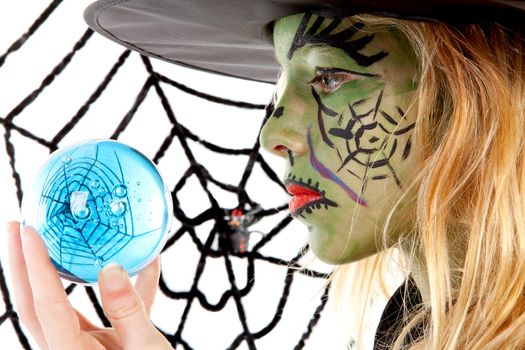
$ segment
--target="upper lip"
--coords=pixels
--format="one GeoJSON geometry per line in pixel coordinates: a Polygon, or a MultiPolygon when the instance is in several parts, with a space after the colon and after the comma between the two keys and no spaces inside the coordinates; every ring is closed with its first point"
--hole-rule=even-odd
{"type": "Polygon", "coordinates": [[[312,195],[322,197],[326,194],[318,188],[319,184],[318,182],[314,185],[311,184],[311,179],[304,183],[302,179],[296,180],[296,176],[289,176],[284,183],[286,188],[287,192],[293,196],[304,195],[312,195]]]}
{"type": "Polygon", "coordinates": [[[285,186],[289,194],[294,195],[292,196],[305,195],[315,195],[322,196],[322,195],[320,191],[305,187],[302,185],[295,183],[287,183],[285,186]]]}

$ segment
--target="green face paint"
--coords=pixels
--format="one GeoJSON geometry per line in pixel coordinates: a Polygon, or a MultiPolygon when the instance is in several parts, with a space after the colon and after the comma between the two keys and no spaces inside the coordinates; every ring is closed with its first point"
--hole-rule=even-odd
{"type": "MultiPolygon", "coordinates": [[[[416,70],[416,63],[401,36],[389,30],[377,32],[362,23],[302,14],[279,19],[274,25],[274,41],[277,59],[282,68],[274,103],[276,112],[269,118],[261,133],[261,143],[268,150],[286,157],[288,164],[285,184],[293,197],[290,203],[291,214],[309,226],[309,244],[318,257],[327,262],[337,264],[358,260],[377,252],[382,238],[382,229],[390,212],[405,190],[406,185],[415,168],[412,144],[412,134],[415,124],[415,117],[410,106],[414,98],[416,70]]],[[[401,233],[402,227],[388,233],[387,241],[392,241],[401,233]]]]}

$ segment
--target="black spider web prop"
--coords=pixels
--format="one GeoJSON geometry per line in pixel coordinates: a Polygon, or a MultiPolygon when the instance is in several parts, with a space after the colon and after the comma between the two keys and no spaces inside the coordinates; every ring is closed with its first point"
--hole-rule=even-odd
{"type": "MultiPolygon", "coordinates": [[[[131,106],[109,138],[117,139],[127,128],[149,92],[154,92],[160,102],[171,127],[153,158],[154,163],[159,164],[175,140],[179,142],[189,163],[188,167],[172,189],[174,215],[178,222],[176,230],[167,242],[162,254],[167,254],[184,237],[190,237],[199,255],[191,289],[182,291],[172,290],[166,281],[164,270],[158,287],[166,297],[184,301],[185,305],[176,329],[173,333],[160,329],[169,341],[179,349],[194,349],[185,336],[185,328],[191,316],[192,305],[197,303],[208,312],[217,312],[224,309],[229,301],[233,301],[242,330],[232,341],[228,349],[235,349],[243,344],[250,349],[256,349],[256,341],[270,334],[281,320],[297,272],[314,278],[327,279],[327,274],[304,268],[300,270],[299,260],[308,252],[308,246],[303,247],[290,261],[262,254],[260,250],[276,237],[288,226],[292,219],[288,216],[278,222],[257,244],[246,250],[235,249],[237,232],[228,222],[231,218],[232,208],[225,208],[216,199],[209,188],[211,184],[236,195],[238,199],[237,207],[245,211],[253,211],[250,219],[254,221],[273,216],[286,209],[286,205],[273,208],[264,208],[251,198],[246,188],[255,166],[259,166],[270,180],[282,187],[282,183],[260,153],[260,144],[256,139],[251,148],[236,149],[224,147],[201,139],[177,120],[170,101],[165,92],[166,88],[174,88],[194,96],[216,103],[238,108],[264,110],[264,105],[229,100],[197,91],[157,72],[147,57],[141,56],[147,78],[131,106]],[[249,327],[248,317],[258,317],[247,314],[244,301],[253,289],[256,278],[255,262],[262,262],[279,266],[286,271],[282,292],[273,316],[264,326],[254,330],[249,327]],[[242,174],[240,182],[234,185],[217,180],[204,165],[196,160],[190,141],[216,153],[229,156],[243,156],[248,158],[246,166],[239,170],[242,174]],[[218,302],[213,303],[198,287],[208,259],[223,259],[230,287],[223,293],[218,302]],[[195,177],[209,200],[210,207],[191,218],[182,210],[179,195],[191,177],[195,177]],[[234,270],[237,261],[246,262],[246,283],[240,286],[234,270]],[[196,231],[200,226],[212,223],[205,240],[201,239],[196,231]]],[[[14,132],[39,144],[50,152],[57,150],[59,144],[79,123],[91,107],[103,95],[117,73],[125,65],[131,53],[126,49],[102,79],[97,87],[64,126],[50,139],[43,138],[16,123],[16,119],[47,89],[75,58],[94,33],[88,28],[69,52],[59,61],[44,79],[5,115],[0,117],[0,122],[5,129],[4,140],[19,204],[23,197],[21,176],[17,168],[17,152],[12,139],[14,132]]],[[[6,311],[0,316],[0,325],[11,323],[23,349],[31,349],[27,336],[21,327],[0,261],[0,287],[6,311]]],[[[10,55],[15,56],[17,52],[40,28],[63,1],[53,0],[21,37],[12,44],[0,58],[0,70],[10,55]]],[[[318,305],[301,337],[297,341],[294,349],[302,349],[319,320],[328,298],[329,283],[324,289],[318,305]]],[[[68,294],[84,289],[102,323],[106,326],[110,324],[93,289],[89,287],[80,288],[74,284],[69,284],[66,290],[68,294]]],[[[56,200],[65,194],[44,194],[56,200]]],[[[61,207],[57,205],[57,219],[60,220],[61,207]]],[[[74,249],[75,245],[71,244],[68,249],[74,249]]]]}

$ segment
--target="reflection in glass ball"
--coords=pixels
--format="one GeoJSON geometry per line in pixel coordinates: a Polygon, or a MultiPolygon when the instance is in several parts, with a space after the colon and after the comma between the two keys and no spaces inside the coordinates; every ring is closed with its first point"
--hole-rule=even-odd
{"type": "Polygon", "coordinates": [[[154,164],[137,150],[116,141],[108,140],[94,140],[77,144],[54,152],[39,171],[30,187],[25,192],[22,204],[22,215],[24,223],[35,228],[45,241],[50,256],[61,277],[77,283],[96,283],[99,271],[108,263],[114,261],[122,265],[131,276],[137,273],[154,259],[164,246],[171,223],[171,196],[154,164]]]}

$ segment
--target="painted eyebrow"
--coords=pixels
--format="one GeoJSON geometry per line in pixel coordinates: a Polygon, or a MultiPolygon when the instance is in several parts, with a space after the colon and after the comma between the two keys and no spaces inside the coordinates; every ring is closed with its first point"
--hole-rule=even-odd
{"type": "Polygon", "coordinates": [[[382,77],[378,74],[354,71],[341,68],[329,67],[321,67],[317,66],[315,67],[316,71],[316,74],[323,74],[340,73],[342,72],[361,76],[365,77],[378,78],[382,77]]]}
{"type": "Polygon", "coordinates": [[[300,48],[309,44],[318,45],[327,45],[341,49],[355,61],[359,65],[363,67],[367,67],[381,60],[389,54],[384,50],[372,55],[366,55],[359,52],[367,46],[374,39],[375,35],[371,34],[356,38],[355,37],[365,25],[360,22],[355,23],[351,26],[336,33],[335,30],[342,22],[342,18],[327,18],[320,16],[316,16],[315,21],[307,31],[308,24],[313,15],[312,13],[306,13],[303,17],[297,29],[295,34],[287,56],[290,61],[295,52],[300,48]],[[325,19],[330,21],[326,28],[318,31],[325,19]]]}

